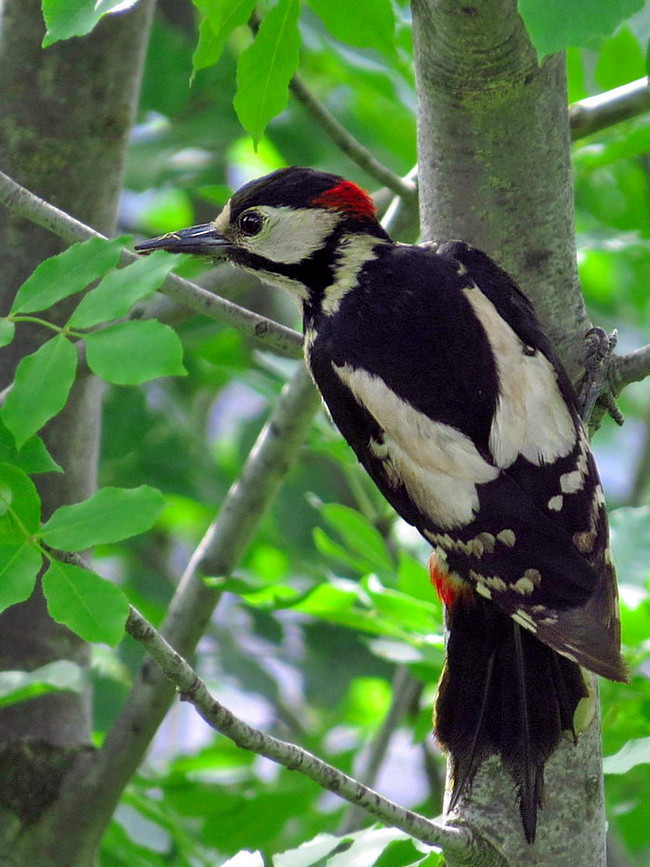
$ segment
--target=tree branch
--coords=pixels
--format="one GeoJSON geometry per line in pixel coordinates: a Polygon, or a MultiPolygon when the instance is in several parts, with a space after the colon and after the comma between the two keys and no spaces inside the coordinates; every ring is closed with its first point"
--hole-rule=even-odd
{"type": "Polygon", "coordinates": [[[458,856],[465,856],[468,850],[477,846],[472,833],[466,828],[446,826],[406,809],[386,798],[305,750],[293,744],[278,739],[250,726],[217,701],[211,694],[200,677],[139,612],[132,607],[125,627],[132,637],[141,643],[181,694],[182,699],[190,701],[204,720],[213,728],[232,740],[240,747],[264,756],[292,770],[296,770],[313,780],[321,786],[369,812],[385,824],[399,828],[415,838],[428,844],[438,846],[458,856]]]}
{"type": "Polygon", "coordinates": [[[609,376],[610,385],[614,393],[619,394],[629,383],[640,381],[650,376],[650,343],[625,355],[615,357],[611,360],[609,376]]]}
{"type": "MultiPolygon", "coordinates": [[[[236,328],[246,335],[261,340],[267,346],[292,357],[301,357],[302,336],[293,330],[211,293],[191,282],[171,274],[166,279],[160,290],[165,295],[199,313],[236,328]]],[[[5,174],[0,171],[0,201],[13,212],[52,232],[70,244],[96,237],[104,236],[52,205],[46,202],[18,184],[5,174]]],[[[121,255],[121,264],[126,265],[136,260],[138,255],[125,249],[121,255]]]]}
{"type": "MultiPolygon", "coordinates": [[[[187,658],[193,653],[221,595],[220,587],[206,585],[202,575],[227,576],[232,573],[251,540],[261,519],[298,455],[320,401],[306,369],[301,364],[292,379],[284,388],[268,420],[249,455],[239,479],[233,484],[221,506],[219,513],[194,554],[176,590],[160,632],[169,643],[187,658]]],[[[73,829],[60,843],[65,849],[56,863],[87,863],[73,860],[70,853],[93,853],[125,787],[141,761],[174,696],[173,689],[152,661],[146,661],[135,679],[129,696],[100,750],[66,779],[56,814],[51,821],[73,829]],[[84,823],[77,821],[83,811],[84,823]]],[[[44,821],[41,840],[48,840],[48,829],[44,821]]]]}
{"type": "Polygon", "coordinates": [[[578,140],[620,122],[650,111],[650,91],[646,77],[594,96],[589,97],[572,104],[569,109],[569,116],[572,140],[578,140]]]}
{"type": "Polygon", "coordinates": [[[345,154],[373,178],[412,205],[417,204],[417,188],[411,180],[401,178],[378,161],[367,148],[363,145],[347,130],[339,122],[313,94],[298,76],[293,76],[289,86],[294,95],[339,148],[345,154]]]}
{"type": "MultiPolygon", "coordinates": [[[[388,711],[380,727],[372,741],[361,755],[356,774],[358,780],[364,784],[371,787],[375,785],[381,766],[384,760],[393,735],[404,717],[408,712],[417,696],[421,692],[422,686],[405,665],[396,666],[392,684],[392,700],[388,711]]],[[[359,807],[347,812],[341,824],[339,833],[344,834],[358,830],[362,825],[359,807]]]]}

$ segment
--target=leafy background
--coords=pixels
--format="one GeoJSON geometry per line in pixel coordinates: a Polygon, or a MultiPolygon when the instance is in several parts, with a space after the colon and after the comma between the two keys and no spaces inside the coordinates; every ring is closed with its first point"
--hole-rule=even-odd
{"type": "MultiPolygon", "coordinates": [[[[302,456],[234,576],[200,646],[196,665],[217,697],[254,725],[299,743],[354,774],[398,694],[403,713],[392,733],[376,786],[398,802],[432,816],[440,811],[445,766],[430,739],[432,698],[443,657],[440,610],[425,576],[426,545],[393,517],[323,414],[318,417],[302,456]]],[[[386,0],[342,4],[329,0],[280,0],[259,5],[263,20],[255,39],[247,23],[256,4],[252,0],[160,2],[147,59],[140,110],[130,152],[121,212],[121,230],[145,237],[210,219],[240,183],[286,164],[306,164],[347,175],[372,190],[377,185],[336,148],[286,90],[299,61],[301,77],[339,120],[395,172],[404,176],[416,162],[415,101],[408,3],[386,0]]],[[[42,542],[75,551],[96,542],[94,566],[112,579],[108,622],[124,619],[123,592],[153,623],[159,623],[181,572],[245,459],[294,363],[262,350],[239,333],[199,318],[185,318],[176,325],[184,353],[182,368],[176,342],[152,322],[117,323],[86,342],[88,363],[106,382],[100,482],[111,491],[71,515],[62,509],[44,526],[42,542]],[[119,515],[134,495],[144,534],[125,541],[119,515]],[[84,526],[109,508],[117,515],[102,537],[84,535],[84,526]],[[115,369],[115,346],[140,347],[136,358],[115,369]],[[164,491],[165,509],[161,507],[152,488],[164,491]],[[119,331],[142,325],[136,336],[119,331]]],[[[221,864],[258,867],[272,851],[276,867],[317,864],[437,865],[438,857],[394,830],[368,829],[349,834],[339,855],[340,833],[353,827],[347,808],[306,779],[240,750],[214,733],[181,702],[170,713],[143,768],[130,785],[102,844],[102,865],[221,864]]],[[[650,633],[650,396],[644,384],[628,388],[620,403],[628,421],[623,431],[606,422],[594,444],[612,512],[613,540],[622,587],[624,641],[633,676],[630,687],[602,683],[608,808],[614,864],[644,864],[650,860],[650,694],[647,637],[650,633]]],[[[574,156],[580,275],[594,322],[617,329],[623,351],[644,344],[650,329],[650,117],[642,116],[575,143],[574,156]]],[[[645,76],[650,8],[637,0],[520,1],[520,8],[541,56],[567,45],[571,102],[645,76]]],[[[70,337],[117,318],[156,290],[169,265],[152,257],[138,266],[141,295],[129,294],[137,281],[115,270],[78,307],[67,326],[23,373],[48,394],[50,415],[65,398],[43,380],[55,357],[65,359],[70,337]]],[[[96,643],[94,654],[96,740],[100,743],[125,698],[142,653],[134,643],[110,625],[104,633],[55,588],[52,611],[96,643]]],[[[0,460],[17,462],[25,473],[52,470],[34,435],[45,419],[21,406],[19,389],[1,411],[0,460]]],[[[11,545],[30,575],[46,549],[29,547],[11,522],[11,489],[20,493],[27,530],[39,521],[31,490],[0,463],[0,545],[11,545]]],[[[102,15],[133,3],[43,1],[48,43],[89,31],[102,15]]],[[[241,303],[296,327],[297,313],[284,298],[219,268],[200,280],[241,303]]],[[[75,667],[61,663],[21,677],[0,675],[0,705],[56,689],[80,689],[75,667]]],[[[33,315],[59,300],[56,262],[17,297],[12,316],[33,315]]],[[[115,264],[118,245],[95,245],[104,274],[115,264]]],[[[194,278],[202,267],[188,260],[176,270],[194,278]]],[[[80,276],[70,294],[86,287],[100,270],[80,276]]],[[[2,323],[0,342],[11,340],[11,318],[2,323]]],[[[64,270],[90,259],[87,251],[67,261],[64,270]]],[[[64,360],[51,376],[60,388],[64,360]]]]}

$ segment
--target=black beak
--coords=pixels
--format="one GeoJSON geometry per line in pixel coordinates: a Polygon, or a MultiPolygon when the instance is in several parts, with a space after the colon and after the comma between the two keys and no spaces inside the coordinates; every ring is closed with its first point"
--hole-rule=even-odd
{"type": "Polygon", "coordinates": [[[228,251],[229,243],[222,235],[218,234],[211,223],[207,223],[163,235],[143,242],[134,248],[137,252],[146,254],[157,249],[163,249],[173,253],[188,253],[209,256],[215,258],[224,256],[228,251]]]}

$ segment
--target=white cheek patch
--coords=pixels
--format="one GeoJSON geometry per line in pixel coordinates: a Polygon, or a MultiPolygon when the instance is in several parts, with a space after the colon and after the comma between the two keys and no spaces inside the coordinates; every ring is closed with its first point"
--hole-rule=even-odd
{"type": "Polygon", "coordinates": [[[397,478],[403,483],[417,508],[442,530],[462,526],[471,522],[479,507],[477,485],[493,481],[500,471],[482,457],[469,437],[449,425],[429,419],[391,391],[381,379],[361,369],[332,364],[334,371],[352,392],[358,402],[366,408],[384,431],[382,447],[386,456],[381,458],[391,467],[387,471],[388,478],[397,478]]]}
{"type": "Polygon", "coordinates": [[[295,264],[302,261],[324,246],[325,239],[329,236],[342,217],[337,212],[315,208],[294,209],[286,206],[278,207],[256,206],[253,210],[266,218],[259,234],[249,237],[241,236],[238,241],[238,245],[249,252],[275,262],[286,264],[295,264]]]}
{"type": "Polygon", "coordinates": [[[523,342],[499,314],[493,304],[475,285],[472,289],[462,289],[482,325],[490,342],[496,360],[499,380],[499,396],[490,434],[489,445],[496,464],[503,468],[510,466],[520,454],[536,465],[552,462],[569,454],[574,446],[576,434],[573,419],[560,392],[553,366],[541,352],[530,355],[525,354],[523,342]]]}

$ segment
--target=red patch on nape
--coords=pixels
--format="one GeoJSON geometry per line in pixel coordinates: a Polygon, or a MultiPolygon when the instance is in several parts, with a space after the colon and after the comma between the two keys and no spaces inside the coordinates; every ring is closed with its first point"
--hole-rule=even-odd
{"type": "Polygon", "coordinates": [[[460,594],[453,577],[450,573],[444,561],[433,551],[428,560],[427,566],[431,583],[432,583],[442,604],[449,607],[454,603],[460,594]]]}
{"type": "Polygon", "coordinates": [[[376,209],[372,198],[362,189],[352,182],[348,181],[342,181],[312,200],[311,204],[317,206],[340,211],[351,217],[358,219],[376,219],[376,209]]]}

